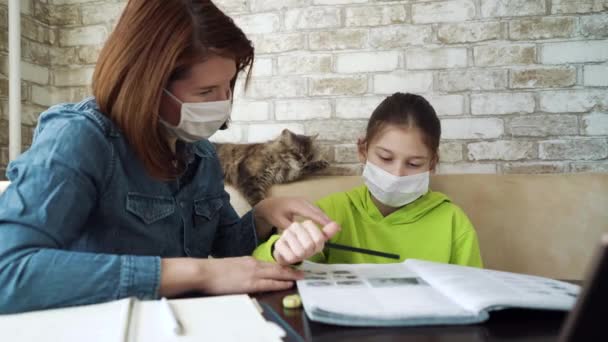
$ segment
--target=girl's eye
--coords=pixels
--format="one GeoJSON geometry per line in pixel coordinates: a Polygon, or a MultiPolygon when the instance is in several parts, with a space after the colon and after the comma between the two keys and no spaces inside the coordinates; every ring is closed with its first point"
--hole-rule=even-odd
{"type": "Polygon", "coordinates": [[[206,90],[198,94],[203,95],[207,95],[211,93],[213,91],[211,90],[206,90]]]}
{"type": "Polygon", "coordinates": [[[419,164],[409,163],[409,166],[416,168],[422,166],[419,164]]]}
{"type": "Polygon", "coordinates": [[[391,161],[391,158],[385,157],[380,156],[380,159],[384,161],[391,161]]]}

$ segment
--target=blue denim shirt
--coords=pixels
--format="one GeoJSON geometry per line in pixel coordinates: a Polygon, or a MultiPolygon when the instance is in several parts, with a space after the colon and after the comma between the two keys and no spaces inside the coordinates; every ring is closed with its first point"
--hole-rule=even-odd
{"type": "Polygon", "coordinates": [[[63,104],[52,107],[40,116],[31,148],[8,166],[7,175],[12,183],[0,198],[0,314],[39,309],[101,302],[132,296],[142,299],[158,298],[161,257],[224,257],[249,255],[258,244],[252,212],[240,218],[230,204],[228,195],[224,189],[222,170],[213,146],[207,141],[185,145],[191,156],[186,179],[164,182],[150,178],[124,137],[113,123],[99,111],[94,99],[90,98],[76,104],[63,104]]]}

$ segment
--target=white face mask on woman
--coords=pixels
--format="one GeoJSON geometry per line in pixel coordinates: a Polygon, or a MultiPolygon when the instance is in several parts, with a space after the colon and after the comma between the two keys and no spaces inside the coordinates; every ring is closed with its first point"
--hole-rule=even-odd
{"type": "Polygon", "coordinates": [[[176,101],[181,104],[181,111],[180,120],[177,126],[173,126],[162,119],[160,121],[171,133],[179,139],[186,142],[194,142],[207,139],[216,132],[222,125],[228,121],[231,111],[231,100],[209,102],[189,103],[180,101],[177,97],[167,90],[163,89],[166,93],[176,101]]]}
{"type": "Polygon", "coordinates": [[[398,177],[367,161],[362,175],[367,186],[372,195],[380,202],[388,206],[398,208],[414,201],[428,192],[430,173],[429,171],[409,176],[398,177]]]}

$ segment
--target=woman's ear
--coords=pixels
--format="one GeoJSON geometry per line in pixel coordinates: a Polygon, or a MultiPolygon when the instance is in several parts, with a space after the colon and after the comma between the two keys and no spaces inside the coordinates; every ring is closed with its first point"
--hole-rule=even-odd
{"type": "Polygon", "coordinates": [[[358,138],[357,142],[358,156],[359,161],[363,164],[365,164],[367,160],[367,143],[364,138],[358,138]]]}

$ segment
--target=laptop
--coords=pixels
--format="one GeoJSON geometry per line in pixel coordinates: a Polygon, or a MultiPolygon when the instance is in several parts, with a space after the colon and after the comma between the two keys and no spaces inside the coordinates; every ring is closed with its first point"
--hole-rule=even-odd
{"type": "Polygon", "coordinates": [[[600,248],[594,258],[590,269],[584,282],[582,291],[573,309],[568,316],[559,337],[559,342],[583,341],[608,340],[608,323],[607,319],[608,315],[608,234],[604,234],[601,240],[600,248]]]}

